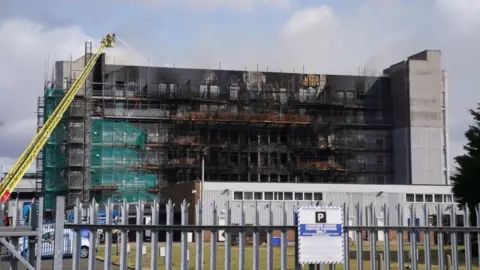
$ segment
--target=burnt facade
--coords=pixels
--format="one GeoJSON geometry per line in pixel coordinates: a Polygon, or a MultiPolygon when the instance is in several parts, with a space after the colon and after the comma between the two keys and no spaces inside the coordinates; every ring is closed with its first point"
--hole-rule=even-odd
{"type": "MultiPolygon", "coordinates": [[[[173,184],[200,180],[203,160],[206,181],[253,183],[328,183],[442,185],[448,184],[448,157],[446,108],[447,74],[441,68],[441,51],[427,50],[414,55],[384,70],[384,76],[360,76],[196,69],[115,65],[107,63],[105,56],[100,57],[84,88],[78,93],[69,110],[54,132],[37,162],[37,169],[42,176],[42,187],[46,200],[53,202],[54,195],[67,193],[69,204],[79,198],[85,200],[110,198],[133,201],[155,198],[161,188],[173,184]]],[[[72,61],[56,62],[54,81],[47,87],[44,97],[39,99],[39,127],[46,120],[85,65],[85,57],[72,61]]]]}
{"type": "Polygon", "coordinates": [[[180,182],[194,181],[201,179],[201,159],[205,160],[205,181],[276,182],[352,183],[373,183],[384,184],[392,182],[392,104],[388,77],[378,77],[329,75],[247,71],[208,70],[156,67],[97,65],[92,88],[92,117],[126,122],[145,132],[146,146],[139,151],[138,163],[128,168],[157,174],[159,186],[180,182]]]}

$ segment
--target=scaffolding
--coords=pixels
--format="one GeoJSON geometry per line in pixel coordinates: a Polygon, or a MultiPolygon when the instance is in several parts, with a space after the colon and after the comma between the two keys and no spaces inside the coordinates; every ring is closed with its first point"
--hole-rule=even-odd
{"type": "Polygon", "coordinates": [[[97,119],[92,119],[92,149],[91,172],[91,178],[90,187],[95,190],[114,189],[133,191],[137,195],[149,189],[154,189],[157,185],[157,174],[146,172],[131,170],[130,167],[140,166],[141,161],[139,152],[145,151],[145,133],[126,122],[97,119]]]}
{"type": "Polygon", "coordinates": [[[347,76],[262,72],[135,67],[105,67],[106,80],[93,82],[101,85],[93,94],[94,114],[101,118],[127,121],[146,133],[146,147],[137,164],[129,169],[158,173],[160,186],[174,183],[200,180],[200,156],[206,148],[206,181],[290,182],[388,183],[391,178],[391,149],[390,130],[393,125],[389,116],[388,83],[385,77],[347,76]]]}
{"type": "MultiPolygon", "coordinates": [[[[45,146],[42,155],[42,187],[44,195],[44,202],[46,209],[53,209],[56,196],[67,192],[68,186],[66,174],[68,164],[65,141],[66,135],[67,116],[65,115],[52,133],[45,146]]],[[[53,114],[55,108],[60,102],[64,95],[64,91],[49,88],[45,90],[44,99],[44,116],[43,123],[47,121],[48,117],[53,114]]]]}
{"type": "MultiPolygon", "coordinates": [[[[152,198],[146,191],[157,187],[157,174],[132,170],[130,168],[140,165],[139,151],[145,148],[145,133],[126,122],[100,119],[91,119],[91,157],[89,166],[90,170],[90,180],[88,188],[98,201],[104,201],[104,196],[118,198],[124,195],[125,199],[136,201],[141,199],[145,201],[152,198]]],[[[46,197],[46,209],[53,207],[53,199],[56,194],[65,192],[69,189],[80,189],[83,185],[83,176],[80,171],[72,168],[83,166],[82,158],[84,154],[79,148],[70,147],[68,152],[68,144],[83,143],[83,123],[70,121],[71,116],[67,115],[51,136],[43,153],[45,157],[43,170],[44,184],[44,190],[46,197]]],[[[45,119],[49,116],[63,96],[64,90],[48,89],[45,96],[45,119]]]]}
{"type": "MultiPolygon", "coordinates": [[[[149,200],[160,187],[176,183],[200,180],[202,155],[205,157],[205,181],[349,183],[369,183],[384,184],[393,182],[391,133],[392,129],[391,108],[388,79],[383,77],[326,75],[289,73],[212,70],[101,65],[94,73],[91,84],[92,91],[87,107],[82,99],[72,104],[66,125],[68,137],[65,141],[67,145],[69,189],[84,185],[80,172],[74,170],[75,162],[82,166],[84,151],[71,145],[77,143],[90,145],[89,181],[88,188],[90,193],[99,201],[109,197],[149,200]],[[84,117],[86,108],[91,112],[91,120],[86,130],[84,121],[76,121],[75,117],[84,117]],[[85,130],[90,131],[88,138],[82,135],[85,130]]],[[[54,101],[45,96],[45,109],[54,101]]],[[[57,174],[54,182],[64,183],[57,174]]],[[[64,134],[59,130],[58,141],[64,134]]],[[[64,159],[60,154],[57,159],[64,159]]]]}
{"type": "MultiPolygon", "coordinates": [[[[35,189],[35,193],[38,194],[42,194],[43,190],[42,185],[43,187],[43,151],[40,151],[36,158],[36,170],[35,189]]],[[[40,97],[38,97],[37,102],[37,133],[39,132],[44,123],[44,96],[40,97]]]]}

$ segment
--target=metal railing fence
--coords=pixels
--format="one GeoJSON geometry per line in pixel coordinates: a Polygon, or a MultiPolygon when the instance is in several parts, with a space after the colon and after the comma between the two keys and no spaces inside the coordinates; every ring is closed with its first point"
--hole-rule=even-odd
{"type": "MultiPolygon", "coordinates": [[[[53,262],[54,270],[65,267],[66,249],[72,256],[71,269],[98,269],[102,263],[104,269],[163,269],[167,270],[208,269],[272,270],[303,269],[406,269],[480,269],[478,260],[480,231],[480,218],[479,207],[473,210],[476,215],[470,215],[469,209],[459,210],[458,205],[431,204],[383,205],[378,207],[373,203],[366,205],[343,205],[344,216],[343,231],[345,260],[343,265],[297,265],[296,260],[296,225],[291,216],[292,209],[287,202],[228,202],[224,205],[217,205],[213,202],[190,205],[185,201],[179,205],[172,203],[127,203],[115,204],[109,201],[105,204],[98,204],[94,201],[87,204],[77,203],[73,210],[74,222],[66,222],[65,197],[57,197],[55,216],[54,235],[53,262]],[[102,219],[100,223],[99,216],[103,210],[102,219]]],[[[18,239],[23,238],[30,250],[45,246],[46,239],[41,240],[46,231],[37,225],[42,219],[40,203],[33,203],[28,225],[21,226],[17,223],[12,227],[1,227],[0,232],[0,244],[19,253],[10,252],[9,264],[14,267],[20,262],[30,269],[42,269],[42,260],[34,260],[40,255],[44,257],[44,248],[38,249],[32,254],[23,252],[18,239]]],[[[300,203],[293,202],[293,209],[299,209],[300,203]]]]}

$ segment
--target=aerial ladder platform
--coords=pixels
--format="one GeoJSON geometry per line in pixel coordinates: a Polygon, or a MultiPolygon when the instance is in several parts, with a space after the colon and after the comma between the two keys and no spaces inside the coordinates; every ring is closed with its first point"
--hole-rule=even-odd
{"type": "Polygon", "coordinates": [[[23,153],[20,156],[14,165],[9,171],[3,180],[0,184],[0,197],[2,204],[9,200],[11,194],[14,190],[25,174],[27,170],[31,165],[44,146],[54,130],[71,104],[79,90],[85,83],[97,60],[103,52],[105,48],[110,48],[115,46],[116,37],[115,34],[107,34],[106,37],[101,40],[99,49],[88,62],[82,71],[80,75],[75,81],[70,89],[66,93],[64,97],[56,107],[52,115],[47,120],[23,153]]]}

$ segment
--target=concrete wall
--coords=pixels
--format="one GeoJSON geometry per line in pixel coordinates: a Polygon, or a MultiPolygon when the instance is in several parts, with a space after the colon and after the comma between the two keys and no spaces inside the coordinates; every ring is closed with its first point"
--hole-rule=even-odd
{"type": "Polygon", "coordinates": [[[14,192],[34,192],[36,189],[36,185],[37,179],[25,178],[21,180],[15,188],[14,192]]]}
{"type": "Polygon", "coordinates": [[[196,224],[195,207],[196,204],[200,198],[200,182],[191,182],[189,183],[183,183],[174,185],[166,186],[160,190],[160,197],[162,201],[166,203],[170,200],[175,204],[175,209],[180,210],[180,206],[185,199],[190,205],[188,215],[188,224],[196,224]]]}
{"type": "Polygon", "coordinates": [[[394,122],[393,142],[394,152],[395,184],[447,185],[446,179],[443,174],[444,162],[442,147],[443,118],[442,113],[443,99],[442,95],[443,89],[440,51],[428,50],[409,57],[407,61],[403,61],[392,66],[384,71],[390,78],[392,97],[395,101],[393,114],[394,122]]]}
{"type": "Polygon", "coordinates": [[[443,174],[442,129],[443,125],[442,120],[442,98],[441,55],[440,51],[424,51],[409,58],[409,62],[410,124],[411,146],[412,180],[412,184],[446,184],[443,174]]]}
{"type": "Polygon", "coordinates": [[[406,62],[403,61],[392,66],[384,72],[390,76],[390,86],[392,97],[396,102],[393,103],[393,113],[392,111],[394,127],[392,134],[393,158],[394,178],[393,183],[398,184],[411,184],[410,149],[409,126],[409,116],[408,109],[410,105],[408,95],[408,84],[406,83],[408,80],[406,73],[406,62]]]}
{"type": "Polygon", "coordinates": [[[450,177],[450,163],[449,140],[449,135],[448,108],[448,72],[444,70],[442,72],[442,91],[443,89],[442,96],[442,132],[443,138],[442,142],[444,175],[443,175],[447,184],[450,185],[452,184],[450,177]]]}
{"type": "MultiPolygon", "coordinates": [[[[84,60],[84,56],[83,56],[75,60],[69,61],[57,61],[55,64],[55,88],[62,89],[67,89],[68,85],[67,82],[71,80],[72,82],[79,77],[82,71],[85,66],[84,60]]],[[[81,88],[79,91],[78,95],[83,95],[85,91],[81,88]]]]}

